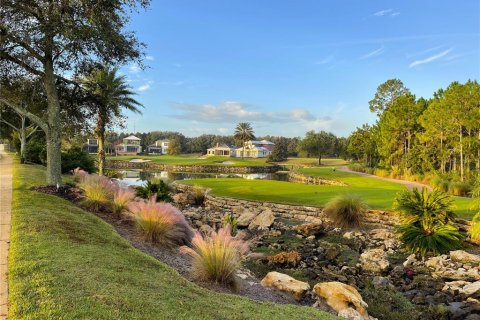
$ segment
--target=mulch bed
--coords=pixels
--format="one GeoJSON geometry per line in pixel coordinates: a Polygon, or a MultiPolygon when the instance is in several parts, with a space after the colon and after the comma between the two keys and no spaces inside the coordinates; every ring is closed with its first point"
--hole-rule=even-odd
{"type": "MultiPolygon", "coordinates": [[[[234,287],[229,287],[214,283],[205,281],[200,281],[192,276],[190,272],[191,264],[189,256],[180,252],[178,249],[170,249],[145,241],[137,231],[132,220],[124,216],[118,217],[111,213],[103,211],[101,212],[94,212],[81,208],[96,215],[114,227],[116,231],[134,247],[139,250],[151,256],[177,270],[182,276],[198,285],[213,291],[238,295],[261,301],[269,301],[284,304],[299,304],[293,298],[286,294],[262,286],[257,278],[253,277],[248,270],[240,270],[249,275],[246,280],[238,278],[234,287]]],[[[78,187],[62,186],[58,188],[54,186],[38,186],[31,189],[35,191],[57,196],[72,202],[77,205],[84,199],[81,191],[78,187]]],[[[311,305],[310,301],[302,303],[311,305]]]]}

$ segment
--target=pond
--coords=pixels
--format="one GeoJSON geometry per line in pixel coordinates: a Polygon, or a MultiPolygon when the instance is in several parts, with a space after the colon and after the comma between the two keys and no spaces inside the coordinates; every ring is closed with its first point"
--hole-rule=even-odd
{"type": "Polygon", "coordinates": [[[262,173],[240,174],[229,174],[207,173],[186,173],[162,171],[156,171],[134,170],[115,170],[119,173],[117,179],[124,184],[134,186],[142,185],[146,181],[154,179],[159,179],[171,182],[177,180],[208,179],[206,178],[239,178],[253,180],[267,180],[288,181],[288,177],[286,173],[262,173]]]}

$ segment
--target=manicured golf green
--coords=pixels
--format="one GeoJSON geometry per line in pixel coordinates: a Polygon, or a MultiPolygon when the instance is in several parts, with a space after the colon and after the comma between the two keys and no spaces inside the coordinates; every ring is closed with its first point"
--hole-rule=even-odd
{"type": "Polygon", "coordinates": [[[149,155],[127,156],[111,156],[106,158],[109,160],[120,160],[129,161],[133,159],[138,159],[149,160],[153,162],[172,165],[213,165],[236,166],[267,166],[271,164],[266,163],[266,158],[257,158],[259,159],[247,158],[243,159],[239,158],[216,156],[209,157],[191,154],[189,155],[149,155]]]}
{"type": "Polygon", "coordinates": [[[336,319],[336,317],[308,307],[257,302],[242,297],[218,293],[204,289],[184,279],[175,270],[134,248],[109,225],[94,215],[86,212],[65,200],[30,190],[30,186],[44,184],[45,170],[42,166],[21,165],[17,163],[14,168],[14,191],[10,255],[9,260],[9,319],[199,319],[336,319]]]}
{"type": "MultiPolygon", "coordinates": [[[[318,166],[318,158],[303,158],[291,157],[286,160],[281,162],[282,165],[286,165],[305,166],[318,166]]],[[[347,165],[348,163],[346,160],[338,158],[326,158],[321,160],[321,165],[324,166],[338,166],[347,165]]]]}
{"type": "MultiPolygon", "coordinates": [[[[280,181],[233,179],[203,179],[184,181],[182,183],[198,185],[212,189],[211,193],[215,195],[249,200],[315,206],[321,207],[338,194],[345,193],[355,194],[362,197],[372,209],[391,210],[393,202],[397,193],[405,189],[403,185],[339,171],[331,167],[322,167],[318,168],[307,168],[300,170],[307,174],[320,176],[330,179],[341,181],[349,186],[315,185],[309,185],[280,181]]],[[[466,198],[455,197],[455,211],[461,218],[471,219],[474,213],[469,208],[471,200],[466,198]]]]}

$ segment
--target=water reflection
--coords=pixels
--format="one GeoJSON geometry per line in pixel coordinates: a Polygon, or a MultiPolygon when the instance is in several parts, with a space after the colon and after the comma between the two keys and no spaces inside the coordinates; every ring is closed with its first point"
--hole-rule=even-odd
{"type": "Polygon", "coordinates": [[[134,186],[142,185],[146,180],[159,179],[167,181],[200,179],[213,178],[239,178],[251,180],[269,180],[288,181],[286,173],[263,173],[241,174],[224,174],[202,173],[185,173],[162,171],[125,170],[121,170],[117,172],[119,175],[118,180],[124,184],[134,186]]]}

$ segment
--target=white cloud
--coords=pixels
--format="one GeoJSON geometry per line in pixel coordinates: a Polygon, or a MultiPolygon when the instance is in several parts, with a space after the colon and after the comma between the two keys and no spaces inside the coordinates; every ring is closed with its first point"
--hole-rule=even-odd
{"type": "Polygon", "coordinates": [[[393,17],[400,15],[400,12],[394,12],[390,15],[393,17]]]}
{"type": "Polygon", "coordinates": [[[148,84],[145,84],[137,88],[139,89],[136,89],[140,92],[143,92],[149,90],[151,88],[150,84],[146,83],[148,84]]]}
{"type": "Polygon", "coordinates": [[[367,59],[373,57],[378,56],[382,54],[383,54],[385,47],[382,45],[381,47],[366,54],[359,58],[362,59],[367,59]]]}
{"type": "Polygon", "coordinates": [[[392,9],[384,9],[386,10],[382,10],[374,13],[374,16],[384,16],[392,12],[394,10],[392,9]]]}
{"type": "Polygon", "coordinates": [[[141,72],[141,68],[138,65],[134,64],[129,66],[129,72],[133,74],[136,74],[141,72]]]}
{"type": "Polygon", "coordinates": [[[320,60],[315,62],[315,64],[320,65],[324,65],[328,64],[333,61],[334,57],[335,56],[331,55],[329,56],[324,58],[320,60]]]}
{"type": "Polygon", "coordinates": [[[413,62],[409,65],[410,68],[415,67],[421,65],[430,63],[440,59],[448,55],[453,49],[454,48],[451,48],[421,60],[417,60],[413,62]]]}
{"type": "Polygon", "coordinates": [[[202,105],[197,105],[182,103],[177,103],[173,104],[173,108],[178,112],[172,116],[176,118],[207,123],[236,123],[240,121],[250,121],[274,123],[286,123],[305,122],[319,120],[315,116],[305,109],[299,108],[293,109],[283,112],[270,112],[258,111],[258,108],[253,108],[249,105],[234,101],[227,101],[217,105],[210,104],[202,105]]]}
{"type": "Polygon", "coordinates": [[[144,58],[147,60],[153,61],[154,59],[155,58],[151,55],[148,55],[144,58]]]}

